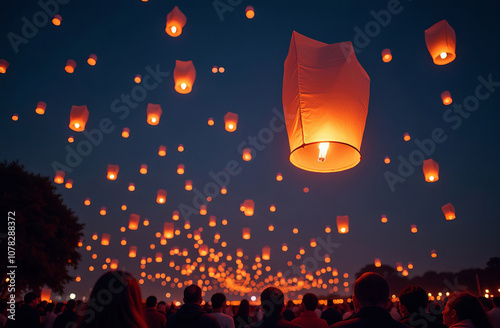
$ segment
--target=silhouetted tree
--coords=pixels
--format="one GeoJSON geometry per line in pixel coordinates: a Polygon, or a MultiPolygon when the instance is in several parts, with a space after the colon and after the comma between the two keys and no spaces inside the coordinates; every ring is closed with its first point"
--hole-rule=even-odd
{"type": "MultiPolygon", "coordinates": [[[[62,293],[66,284],[73,279],[68,273],[68,267],[76,268],[81,257],[77,250],[79,241],[83,235],[83,224],[79,223],[77,217],[72,210],[67,208],[62,202],[61,195],[56,193],[56,189],[50,178],[27,172],[22,165],[17,162],[8,163],[5,161],[0,164],[0,208],[5,212],[1,214],[4,218],[1,231],[7,231],[7,212],[15,212],[15,232],[15,265],[17,265],[16,276],[16,292],[29,289],[39,291],[45,284],[56,293],[62,293]]],[[[7,271],[7,233],[2,233],[0,240],[2,247],[0,259],[0,277],[3,277],[0,286],[0,296],[5,296],[7,289],[6,277],[7,271]]]]}

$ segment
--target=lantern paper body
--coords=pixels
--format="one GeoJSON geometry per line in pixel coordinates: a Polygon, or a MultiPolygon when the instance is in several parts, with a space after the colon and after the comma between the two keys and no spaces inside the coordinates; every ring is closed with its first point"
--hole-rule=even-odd
{"type": "Polygon", "coordinates": [[[49,302],[50,301],[51,293],[51,289],[47,288],[42,288],[40,296],[41,301],[45,301],[49,302]]]}
{"type": "Polygon", "coordinates": [[[201,245],[198,250],[199,251],[199,255],[202,256],[206,256],[208,253],[208,246],[206,245],[201,245]]]}
{"type": "Polygon", "coordinates": [[[441,98],[444,105],[450,105],[453,101],[451,95],[449,91],[445,91],[441,94],[441,98]]]}
{"type": "Polygon", "coordinates": [[[70,121],[69,126],[72,130],[77,132],[81,132],[85,130],[85,126],[88,120],[89,114],[89,112],[86,105],[82,105],[84,106],[72,106],[70,114],[70,121]]]}
{"type": "Polygon", "coordinates": [[[348,233],[349,231],[349,220],[348,216],[337,216],[337,224],[338,232],[342,234],[348,233]]]}
{"type": "Polygon", "coordinates": [[[246,12],[246,16],[249,20],[250,19],[254,18],[255,14],[254,8],[251,6],[247,6],[245,10],[246,12]]]}
{"type": "Polygon", "coordinates": [[[137,247],[135,246],[130,246],[129,251],[129,257],[131,258],[135,258],[137,254],[137,247]]]}
{"type": "Polygon", "coordinates": [[[165,222],[164,225],[163,230],[163,234],[164,238],[168,239],[172,239],[174,236],[174,224],[170,222],[165,222]]]}
{"type": "Polygon", "coordinates": [[[69,59],[66,64],[65,69],[66,72],[69,73],[73,73],[75,69],[76,65],[76,62],[73,60],[69,59]]]}
{"type": "Polygon", "coordinates": [[[453,61],[456,57],[455,51],[456,45],[456,37],[454,29],[450,26],[446,20],[443,20],[438,22],[426,30],[425,31],[425,39],[428,51],[433,59],[433,62],[437,65],[444,65],[449,63],[453,61]]]}
{"type": "Polygon", "coordinates": [[[227,112],[224,117],[225,127],[226,131],[230,132],[234,132],[237,129],[238,115],[234,113],[230,112],[227,112]]]}
{"type": "Polygon", "coordinates": [[[254,210],[255,204],[253,200],[249,199],[247,200],[245,200],[243,204],[244,208],[244,210],[243,211],[245,216],[253,216],[254,212],[254,210]]]}
{"type": "Polygon", "coordinates": [[[110,236],[110,235],[106,233],[103,233],[101,239],[101,245],[107,246],[108,244],[109,246],[110,236]]]}
{"type": "Polygon", "coordinates": [[[252,158],[251,149],[249,148],[245,148],[244,150],[243,148],[242,159],[245,161],[250,161],[252,158]]]}
{"type": "Polygon", "coordinates": [[[107,168],[107,179],[112,180],[116,180],[119,170],[119,166],[117,165],[113,165],[109,164],[107,168]]]}
{"type": "Polygon", "coordinates": [[[158,104],[154,104],[148,103],[147,110],[147,123],[151,125],[158,125],[162,112],[161,106],[158,104]]]}
{"type": "Polygon", "coordinates": [[[442,206],[442,210],[445,216],[446,220],[453,220],[456,218],[454,206],[450,203],[449,203],[442,206]]]}
{"type": "Polygon", "coordinates": [[[376,267],[381,267],[381,263],[380,259],[376,258],[374,261],[375,268],[376,267]]]}
{"type": "Polygon", "coordinates": [[[132,213],[131,215],[130,213],[128,228],[130,230],[137,230],[139,225],[140,216],[136,214],[132,213]]]}
{"type": "Polygon", "coordinates": [[[124,129],[123,127],[122,136],[124,138],[128,138],[130,135],[130,129],[126,127],[124,129]]]}
{"type": "Polygon", "coordinates": [[[387,62],[390,62],[392,60],[392,56],[391,51],[390,49],[384,49],[382,52],[382,58],[383,62],[389,63],[387,62]]]}
{"type": "Polygon", "coordinates": [[[291,153],[289,157],[292,164],[304,170],[316,172],[332,172],[346,170],[357,165],[361,159],[360,150],[368,109],[370,78],[357,60],[351,42],[346,42],[329,45],[306,37],[294,31],[289,50],[284,66],[283,89],[283,106],[291,153]]]}
{"type": "Polygon", "coordinates": [[[146,164],[142,164],[140,168],[140,171],[138,171],[142,174],[147,174],[147,166],[146,164]]]}
{"type": "Polygon", "coordinates": [[[207,206],[205,205],[200,205],[200,215],[206,215],[207,213],[207,206]]]}
{"type": "Polygon", "coordinates": [[[87,63],[91,66],[95,66],[97,61],[97,56],[95,54],[91,54],[87,60],[87,63]]]}
{"type": "Polygon", "coordinates": [[[142,79],[141,75],[137,74],[134,78],[134,82],[138,84],[142,81],[142,79]]]}
{"type": "Polygon", "coordinates": [[[262,250],[262,260],[270,260],[271,250],[272,249],[268,246],[264,246],[262,250]]]}
{"type": "Polygon", "coordinates": [[[52,20],[53,25],[58,26],[60,26],[62,21],[62,17],[59,15],[55,15],[53,19],[52,20]]]}
{"type": "Polygon", "coordinates": [[[39,101],[37,104],[37,106],[35,110],[36,113],[40,115],[43,115],[45,113],[46,107],[46,103],[42,101],[39,101]]]}
{"type": "Polygon", "coordinates": [[[176,5],[171,12],[167,15],[167,19],[166,26],[165,30],[167,34],[173,37],[175,37],[179,36],[182,32],[182,30],[185,25],[187,20],[186,17],[180,10],[176,5]]]}
{"type": "Polygon", "coordinates": [[[251,237],[251,235],[250,228],[243,228],[242,231],[242,238],[246,240],[250,239],[251,237]]]}
{"type": "Polygon", "coordinates": [[[157,252],[155,255],[155,262],[160,263],[162,262],[162,254],[161,252],[157,252]]]}
{"type": "Polygon", "coordinates": [[[175,85],[175,90],[179,93],[183,94],[187,94],[191,92],[196,76],[196,71],[192,61],[184,61],[176,60],[176,65],[173,73],[175,85]]]}
{"type": "Polygon", "coordinates": [[[66,181],[65,187],[68,189],[72,189],[73,185],[73,180],[69,179],[66,181]]]}
{"type": "Polygon", "coordinates": [[[184,174],[185,170],[185,166],[183,164],[179,164],[177,168],[177,174],[181,175],[184,174]]]}
{"type": "Polygon", "coordinates": [[[6,60],[0,59],[0,73],[5,74],[8,67],[9,67],[9,63],[6,60]]]}
{"type": "Polygon", "coordinates": [[[190,191],[193,189],[192,182],[191,180],[187,180],[185,183],[185,190],[190,191]]]}
{"type": "Polygon", "coordinates": [[[59,169],[56,173],[54,180],[55,183],[60,184],[64,183],[65,172],[60,170],[59,169]]]}
{"type": "Polygon", "coordinates": [[[439,180],[439,165],[435,161],[431,159],[428,159],[423,161],[423,170],[426,182],[434,182],[439,180]]]}
{"type": "Polygon", "coordinates": [[[167,192],[166,190],[160,189],[157,193],[157,197],[156,202],[159,204],[164,204],[166,202],[167,192]]]}
{"type": "Polygon", "coordinates": [[[162,145],[160,147],[159,145],[159,149],[158,153],[160,157],[161,156],[162,157],[166,155],[166,146],[162,145]]]}

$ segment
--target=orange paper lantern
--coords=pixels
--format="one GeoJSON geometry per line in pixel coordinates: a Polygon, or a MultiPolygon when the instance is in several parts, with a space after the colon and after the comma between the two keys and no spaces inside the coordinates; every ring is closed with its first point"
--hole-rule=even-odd
{"type": "Polygon", "coordinates": [[[414,233],[418,232],[417,226],[415,225],[411,225],[410,228],[411,228],[411,232],[414,233]]]}
{"type": "Polygon", "coordinates": [[[60,170],[57,170],[55,175],[54,182],[57,184],[63,184],[64,182],[65,172],[60,170]]]}
{"type": "Polygon", "coordinates": [[[129,138],[130,134],[130,129],[126,127],[124,127],[122,133],[122,137],[125,138],[129,138]]]}
{"type": "Polygon", "coordinates": [[[441,98],[444,105],[450,105],[453,101],[451,95],[449,91],[445,91],[441,94],[441,98]]]}
{"type": "Polygon", "coordinates": [[[119,165],[114,165],[108,164],[107,171],[107,179],[112,180],[116,180],[119,170],[119,165]]]}
{"type": "Polygon", "coordinates": [[[183,164],[179,164],[177,168],[177,174],[181,175],[184,174],[185,170],[185,166],[183,164]]]}
{"type": "Polygon", "coordinates": [[[253,216],[254,212],[254,210],[255,204],[253,200],[249,199],[248,199],[243,202],[244,209],[243,211],[245,216],[253,216]]]}
{"type": "Polygon", "coordinates": [[[209,226],[211,227],[215,227],[216,225],[216,217],[212,215],[212,216],[209,217],[209,226]]]}
{"type": "Polygon", "coordinates": [[[357,165],[361,159],[360,150],[368,109],[370,78],[357,60],[351,42],[346,42],[329,45],[306,37],[294,31],[289,50],[284,66],[283,89],[283,103],[291,154],[289,158],[292,164],[304,170],[323,173],[347,170],[357,165]]]}
{"type": "Polygon", "coordinates": [[[270,260],[271,250],[272,249],[268,246],[264,246],[262,249],[262,260],[270,260]]]}
{"type": "Polygon", "coordinates": [[[246,16],[249,20],[250,19],[254,18],[255,14],[254,8],[251,6],[247,6],[245,10],[246,14],[246,16]]]}
{"type": "Polygon", "coordinates": [[[68,179],[66,182],[65,187],[68,189],[72,189],[73,185],[73,181],[72,179],[68,179]]]}
{"type": "Polygon", "coordinates": [[[337,216],[337,224],[338,232],[342,234],[345,234],[349,232],[349,218],[346,214],[345,216],[337,216]]]}
{"type": "Polygon", "coordinates": [[[206,215],[207,213],[207,206],[205,205],[200,205],[200,215],[206,215]]]}
{"type": "Polygon", "coordinates": [[[186,180],[185,185],[185,190],[190,191],[193,189],[192,182],[191,180],[186,180]]]}
{"type": "Polygon", "coordinates": [[[148,103],[147,110],[147,123],[151,125],[158,125],[162,114],[162,110],[160,105],[158,104],[154,104],[148,103]]]}
{"type": "Polygon", "coordinates": [[[81,106],[77,106],[73,105],[71,109],[70,116],[70,121],[69,126],[72,130],[77,132],[81,132],[85,130],[85,126],[88,120],[89,114],[89,112],[86,105],[81,106]]]}
{"type": "Polygon", "coordinates": [[[192,61],[184,61],[176,60],[176,63],[173,76],[174,76],[175,90],[179,93],[183,94],[187,94],[191,92],[196,76],[196,71],[192,61]]]}
{"type": "Polygon", "coordinates": [[[446,220],[453,220],[456,218],[454,206],[450,203],[449,203],[442,206],[442,210],[445,216],[446,220]]]}
{"type": "Polygon", "coordinates": [[[5,74],[8,67],[9,67],[9,63],[5,60],[4,59],[0,59],[0,73],[5,74]]]}
{"type": "Polygon", "coordinates": [[[100,212],[99,211],[100,215],[105,216],[107,212],[106,207],[101,207],[100,212]]]}
{"type": "Polygon", "coordinates": [[[249,148],[245,148],[244,150],[243,148],[242,159],[245,161],[250,161],[252,158],[251,149],[249,148]]]}
{"type": "Polygon", "coordinates": [[[128,229],[131,230],[137,230],[139,225],[140,217],[139,215],[132,213],[131,215],[130,213],[129,220],[128,229]]]}
{"type": "Polygon", "coordinates": [[[72,73],[74,72],[76,66],[76,62],[74,60],[70,59],[68,59],[66,64],[65,69],[66,72],[71,74],[72,73]]]}
{"type": "Polygon", "coordinates": [[[62,21],[62,17],[59,15],[55,15],[53,19],[52,20],[53,25],[58,26],[60,26],[62,21]]]}
{"type": "Polygon", "coordinates": [[[134,82],[138,84],[141,83],[142,79],[142,76],[139,74],[137,74],[134,78],[134,82]]]}
{"type": "Polygon", "coordinates": [[[167,239],[172,239],[174,236],[174,223],[170,222],[165,222],[163,228],[163,237],[167,239]]]}
{"type": "Polygon", "coordinates": [[[42,302],[45,301],[50,302],[51,293],[51,289],[47,288],[42,288],[40,296],[40,298],[42,302]]]}
{"type": "Polygon", "coordinates": [[[103,233],[101,237],[101,245],[105,246],[109,245],[110,239],[110,235],[107,233],[103,233]]]}
{"type": "Polygon", "coordinates": [[[165,30],[167,34],[173,37],[178,37],[182,32],[182,30],[185,25],[187,20],[186,17],[180,10],[176,5],[171,12],[167,15],[167,19],[166,26],[165,30]]]}
{"type": "Polygon", "coordinates": [[[148,170],[148,168],[146,164],[142,164],[140,168],[140,173],[143,174],[147,174],[148,170]]]}
{"type": "Polygon", "coordinates": [[[166,202],[167,192],[166,190],[161,189],[157,191],[157,197],[156,202],[159,204],[164,204],[166,202]]]}
{"type": "Polygon", "coordinates": [[[229,132],[234,132],[237,128],[238,119],[238,115],[234,113],[230,112],[229,112],[225,114],[224,118],[225,126],[225,130],[229,132]]]}
{"type": "Polygon", "coordinates": [[[164,157],[166,154],[166,146],[160,145],[159,148],[158,155],[162,157],[164,157]]]}
{"type": "Polygon", "coordinates": [[[174,210],[172,215],[172,219],[175,220],[179,220],[179,212],[178,210],[174,210]]]}
{"type": "Polygon", "coordinates": [[[251,237],[251,235],[250,228],[243,228],[242,231],[242,238],[246,240],[250,239],[251,237]]]}
{"type": "Polygon", "coordinates": [[[425,31],[425,39],[428,50],[433,60],[436,65],[444,65],[449,63],[453,61],[456,57],[455,51],[456,45],[456,37],[454,29],[452,28],[446,20],[443,20],[438,22],[426,30],[425,31]]]}
{"type": "Polygon", "coordinates": [[[95,66],[97,61],[97,56],[95,54],[91,54],[87,60],[87,63],[91,66],[95,66]]]}
{"type": "Polygon", "coordinates": [[[376,267],[381,267],[381,263],[380,259],[376,258],[374,261],[375,268],[376,267]]]}
{"type": "Polygon", "coordinates": [[[384,49],[382,52],[382,58],[383,62],[387,63],[391,61],[392,59],[392,54],[390,49],[384,49]]]}
{"type": "Polygon", "coordinates": [[[428,159],[423,161],[423,170],[426,182],[435,182],[439,180],[439,164],[433,160],[432,159],[428,159]]]}
{"type": "Polygon", "coordinates": [[[37,104],[37,106],[35,110],[36,113],[40,115],[43,115],[45,113],[46,107],[46,103],[42,101],[39,101],[37,104]]]}
{"type": "Polygon", "coordinates": [[[137,247],[135,246],[130,246],[129,251],[129,257],[131,258],[135,258],[137,254],[137,247]]]}
{"type": "Polygon", "coordinates": [[[157,252],[155,255],[155,262],[159,263],[163,262],[162,261],[163,254],[161,252],[157,252]]]}

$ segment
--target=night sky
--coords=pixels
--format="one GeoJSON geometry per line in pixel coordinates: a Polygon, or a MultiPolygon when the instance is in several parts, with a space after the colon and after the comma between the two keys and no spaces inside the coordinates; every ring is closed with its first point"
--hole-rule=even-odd
{"type": "MultiPolygon", "coordinates": [[[[248,259],[243,261],[252,278],[254,259],[265,245],[271,246],[271,261],[264,261],[262,276],[257,282],[288,269],[287,260],[299,266],[315,253],[308,243],[312,237],[333,243],[330,263],[319,263],[317,268],[336,267],[340,281],[316,292],[325,295],[338,285],[338,293],[348,295],[342,283],[352,284],[355,272],[378,257],[386,265],[414,263],[409,278],[429,270],[451,271],[484,266],[490,257],[500,255],[498,202],[500,185],[498,139],[500,83],[494,82],[480,91],[490,96],[478,101],[476,111],[451,112],[456,105],[471,106],[481,80],[500,81],[498,4],[488,0],[470,2],[444,1],[324,1],[217,1],[226,6],[218,13],[211,1],[71,1],[57,8],[63,22],[59,27],[47,22],[14,49],[7,35],[23,36],[23,16],[30,22],[43,8],[34,1],[8,1],[0,12],[1,29],[0,58],[10,63],[6,74],[0,74],[0,148],[4,160],[18,160],[30,171],[54,178],[56,162],[71,168],[65,176],[75,182],[72,189],[57,185],[66,205],[74,210],[85,227],[80,267],[70,274],[83,280],[68,284],[63,300],[73,291],[80,298],[87,295],[101,273],[106,258],[119,259],[119,268],[129,271],[139,280],[141,274],[164,273],[174,279],[198,281],[200,273],[196,268],[188,278],[168,266],[171,260],[182,267],[186,258],[168,255],[172,247],[187,248],[193,261],[199,256],[187,234],[202,226],[203,243],[225,254],[218,263],[203,261],[207,268],[224,262],[235,271],[236,248],[242,248],[248,259]],[[296,168],[287,160],[290,150],[282,116],[283,67],[293,31],[325,43],[351,41],[357,50],[356,57],[371,78],[368,114],[361,150],[362,161],[352,169],[336,173],[312,173],[296,168]],[[430,139],[434,129],[442,129],[446,139],[425,156],[440,164],[439,182],[425,182],[421,164],[392,190],[386,180],[387,172],[398,174],[398,165],[419,147],[414,140],[430,139]],[[210,173],[226,172],[234,160],[240,172],[229,179],[226,196],[218,193],[208,205],[208,214],[190,216],[191,229],[184,230],[185,217],[172,221],[172,212],[182,204],[192,206],[195,192],[183,189],[187,179],[200,191],[213,180],[210,173]],[[87,105],[90,114],[85,133],[99,129],[99,123],[107,117],[114,128],[72,169],[66,162],[68,147],[74,151],[89,137],[68,128],[70,111],[72,105],[87,105]],[[456,31],[456,59],[448,65],[435,66],[425,44],[424,30],[445,18],[456,31]],[[173,71],[176,60],[192,60],[197,72],[192,92],[183,96],[174,90],[173,71]],[[151,76],[150,71],[162,71],[155,86],[141,99],[127,106],[120,99],[137,91],[134,75],[151,76]],[[254,149],[253,161],[243,162],[239,146],[272,125],[283,127],[254,149]],[[174,39],[165,33],[166,16],[177,5],[188,19],[180,36],[174,39]],[[163,222],[174,222],[181,233],[162,247],[154,234],[163,228],[163,222]],[[160,104],[164,112],[157,126],[146,124],[147,103],[160,104]],[[239,114],[238,128],[233,134],[224,130],[224,115],[229,111],[239,114]],[[120,232],[132,212],[142,216],[139,230],[120,232]],[[341,236],[336,229],[336,216],[349,215],[350,232],[341,236]],[[255,200],[255,215],[246,218],[238,208],[245,199],[255,200]],[[145,270],[139,269],[141,257],[154,257],[156,252],[163,252],[163,263],[148,263],[145,270]],[[448,202],[455,206],[457,219],[447,222],[440,208],[448,202]],[[389,7],[398,8],[381,26],[373,16],[389,7]],[[120,170],[116,182],[106,179],[107,164],[119,164],[120,170]],[[91,239],[93,233],[112,235],[109,247],[91,239]],[[167,204],[156,204],[157,189],[167,189],[167,204]],[[448,89],[454,104],[445,107],[439,95],[448,89]],[[389,64],[382,61],[381,50],[391,48],[393,59],[389,64]],[[68,58],[78,63],[72,75],[63,70],[68,58]],[[38,100],[48,105],[44,116],[34,113],[38,100]],[[256,8],[253,20],[244,17],[247,4],[256,8]],[[129,246],[138,246],[137,259],[128,258],[129,246]],[[242,240],[243,227],[251,228],[251,240],[242,240]],[[97,55],[97,64],[91,67],[86,61],[90,54],[97,55]],[[208,227],[209,215],[217,216],[217,227],[208,227]],[[159,145],[167,146],[166,157],[157,156],[159,145]],[[121,138],[123,127],[131,129],[129,139],[121,138]],[[148,174],[139,174],[140,164],[148,164],[148,174]],[[177,164],[185,164],[185,174],[176,174],[177,164]],[[212,73],[212,66],[225,67],[225,73],[212,73]],[[294,259],[301,246],[306,251],[300,260],[294,259]],[[105,217],[98,214],[102,205],[108,209],[105,217]],[[129,183],[135,183],[136,192],[127,191],[129,183]],[[275,178],[279,171],[285,178],[279,183],[275,178]],[[388,223],[380,223],[382,214],[388,215],[388,223]],[[409,230],[414,223],[419,229],[414,235],[409,230]],[[214,243],[214,233],[222,235],[219,243],[214,243]],[[179,143],[185,146],[185,152],[176,151],[179,143]],[[409,133],[412,139],[405,143],[403,134],[409,133]],[[280,248],[284,242],[290,249],[285,253],[280,248]],[[82,204],[87,196],[91,201],[90,207],[82,204]],[[15,112],[20,116],[17,122],[10,119],[15,112]],[[146,217],[151,223],[146,227],[141,223],[146,217]],[[127,246],[119,245],[122,238],[127,238],[127,246]],[[207,124],[209,117],[215,120],[213,127],[207,124]],[[76,142],[68,143],[68,136],[74,136],[76,142]],[[267,231],[270,223],[276,228],[273,232],[267,231]],[[437,258],[431,258],[431,249],[437,252],[437,258]],[[383,163],[387,155],[392,163],[383,163]],[[268,210],[273,203],[277,211],[268,210]]],[[[168,301],[180,299],[180,289],[147,280],[141,286],[144,298],[152,294],[168,301]]],[[[321,276],[326,283],[333,275],[328,271],[321,276]]],[[[256,290],[245,297],[261,294],[256,290]]]]}

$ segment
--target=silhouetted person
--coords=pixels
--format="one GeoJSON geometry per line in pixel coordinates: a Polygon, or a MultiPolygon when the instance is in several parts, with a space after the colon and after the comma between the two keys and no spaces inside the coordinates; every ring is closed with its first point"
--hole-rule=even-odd
{"type": "Polygon", "coordinates": [[[94,287],[90,296],[87,305],[81,308],[78,328],[107,328],[111,327],[124,328],[147,328],[143,313],[142,297],[140,288],[135,278],[130,274],[126,272],[117,270],[107,272],[99,278],[94,287]]]}
{"type": "Polygon", "coordinates": [[[250,315],[250,305],[248,301],[249,300],[243,299],[240,303],[238,310],[236,314],[233,318],[234,324],[236,328],[242,328],[254,322],[254,320],[250,315]]]}
{"type": "Polygon", "coordinates": [[[55,316],[59,316],[63,311],[64,305],[66,305],[62,302],[58,302],[56,305],[54,312],[57,315],[55,316]]]}
{"type": "Polygon", "coordinates": [[[292,321],[294,318],[295,320],[295,314],[293,310],[293,309],[295,305],[292,300],[288,300],[286,308],[283,312],[283,314],[284,318],[288,321],[292,321]]]}
{"type": "Polygon", "coordinates": [[[500,328],[500,297],[494,297],[493,299],[493,303],[494,307],[488,312],[488,316],[491,324],[492,324],[493,328],[500,328]]]}
{"type": "Polygon", "coordinates": [[[248,326],[249,328],[256,327],[264,328],[279,327],[296,327],[294,328],[301,327],[284,319],[281,313],[282,313],[284,306],[284,295],[281,290],[275,287],[267,287],[261,294],[261,307],[264,313],[263,319],[255,323],[248,326]]]}
{"type": "Polygon", "coordinates": [[[53,303],[48,303],[45,309],[46,311],[46,313],[43,322],[43,328],[52,328],[57,317],[57,316],[54,311],[55,309],[55,304],[53,303]]]}
{"type": "Polygon", "coordinates": [[[333,299],[328,299],[327,302],[327,308],[323,311],[321,315],[321,319],[325,319],[328,324],[328,325],[332,325],[337,322],[342,321],[342,314],[334,308],[333,299]]]}
{"type": "Polygon", "coordinates": [[[200,287],[196,285],[190,285],[184,289],[184,303],[177,312],[169,316],[167,323],[167,328],[176,328],[181,327],[192,328],[196,327],[205,328],[221,328],[221,326],[217,320],[206,313],[201,306],[202,300],[202,292],[200,287]]]}
{"type": "Polygon", "coordinates": [[[484,309],[479,300],[469,293],[454,293],[449,297],[443,312],[443,317],[444,323],[447,327],[452,328],[493,328],[484,309]]]}
{"type": "Polygon", "coordinates": [[[21,328],[30,328],[34,327],[39,328],[41,327],[40,322],[40,317],[38,312],[36,308],[39,302],[38,295],[32,292],[28,292],[24,297],[24,304],[20,307],[19,311],[16,315],[15,326],[21,328]]]}
{"type": "Polygon", "coordinates": [[[298,317],[291,321],[303,328],[316,328],[314,327],[323,328],[329,327],[326,321],[318,317],[315,311],[318,305],[318,300],[317,296],[311,293],[307,293],[303,296],[302,303],[303,307],[304,305],[305,311],[298,317]]]}
{"type": "Polygon", "coordinates": [[[144,310],[144,317],[147,324],[148,328],[165,328],[166,324],[166,316],[158,311],[156,308],[157,298],[154,296],[149,296],[146,300],[146,307],[144,310]]]}
{"type": "Polygon", "coordinates": [[[367,272],[357,279],[354,285],[354,293],[353,298],[354,306],[357,311],[355,315],[350,319],[334,324],[331,327],[376,328],[402,328],[406,326],[393,319],[387,310],[390,303],[389,292],[389,286],[386,280],[378,274],[371,272],[367,272]]]}
{"type": "Polygon", "coordinates": [[[77,315],[75,311],[76,307],[76,301],[74,300],[69,300],[66,304],[66,308],[63,313],[59,315],[56,319],[54,323],[53,328],[66,328],[75,327],[77,322],[77,315]]]}
{"type": "Polygon", "coordinates": [[[400,312],[403,317],[400,322],[413,327],[444,328],[446,328],[441,319],[441,311],[434,311],[434,308],[428,309],[429,300],[428,299],[428,295],[422,287],[410,285],[404,288],[399,294],[400,306],[400,312]],[[431,314],[428,310],[432,310],[431,314]]]}
{"type": "Polygon", "coordinates": [[[234,322],[232,317],[224,313],[226,306],[226,296],[221,293],[215,293],[211,298],[212,307],[213,311],[209,314],[216,318],[219,322],[223,328],[235,328],[234,322]]]}

